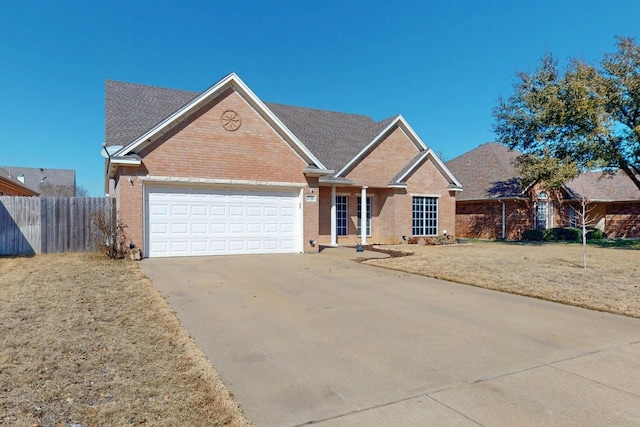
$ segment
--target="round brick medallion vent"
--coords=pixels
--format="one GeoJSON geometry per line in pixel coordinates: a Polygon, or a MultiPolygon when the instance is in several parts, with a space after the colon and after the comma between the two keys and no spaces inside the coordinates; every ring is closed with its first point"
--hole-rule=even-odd
{"type": "Polygon", "coordinates": [[[221,123],[223,127],[228,131],[234,131],[240,128],[242,121],[239,114],[232,110],[228,110],[221,114],[221,123]]]}

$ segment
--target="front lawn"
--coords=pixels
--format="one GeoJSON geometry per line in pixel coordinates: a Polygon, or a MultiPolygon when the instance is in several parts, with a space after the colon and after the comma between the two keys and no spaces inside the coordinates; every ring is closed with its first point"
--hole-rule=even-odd
{"type": "Polygon", "coordinates": [[[172,311],[134,262],[108,260],[96,255],[65,254],[0,259],[0,425],[31,426],[107,425],[112,426],[138,425],[169,426],[199,425],[216,426],[246,426],[250,425],[206,358],[184,330],[172,311]]]}
{"type": "Polygon", "coordinates": [[[640,248],[634,242],[624,245],[612,245],[613,248],[601,247],[591,244],[587,247],[588,269],[582,269],[582,245],[573,243],[520,243],[474,242],[466,245],[432,246],[408,245],[383,247],[415,252],[413,256],[365,261],[369,264],[491,289],[640,318],[640,251],[634,249],[640,248]]]}

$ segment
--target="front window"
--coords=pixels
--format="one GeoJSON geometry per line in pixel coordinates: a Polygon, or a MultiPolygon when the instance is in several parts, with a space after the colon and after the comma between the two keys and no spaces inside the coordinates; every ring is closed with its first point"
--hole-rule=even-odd
{"type": "Polygon", "coordinates": [[[413,197],[412,220],[412,234],[415,236],[430,236],[438,234],[438,197],[427,197],[418,196],[413,197]]]}
{"type": "Polygon", "coordinates": [[[348,228],[348,205],[347,196],[341,195],[343,196],[336,196],[336,235],[341,236],[346,236],[348,228]]]}
{"type": "MultiPolygon", "coordinates": [[[[367,210],[366,221],[367,226],[366,231],[366,235],[371,236],[371,212],[372,212],[371,208],[372,198],[367,196],[366,205],[367,203],[366,210],[367,210]]],[[[361,236],[361,208],[362,206],[361,201],[361,197],[358,197],[357,202],[357,234],[361,236]]]]}
{"type": "Polygon", "coordinates": [[[577,227],[579,226],[578,213],[575,207],[571,206],[569,206],[569,226],[572,227],[577,227]]]}
{"type": "Polygon", "coordinates": [[[548,197],[546,192],[541,192],[538,197],[537,214],[537,229],[547,229],[548,227],[547,219],[549,214],[548,209],[548,197]]]}

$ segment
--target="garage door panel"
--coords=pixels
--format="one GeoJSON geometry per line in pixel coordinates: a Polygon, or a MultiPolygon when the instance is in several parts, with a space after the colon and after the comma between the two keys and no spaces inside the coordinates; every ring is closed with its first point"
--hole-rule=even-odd
{"type": "Polygon", "coordinates": [[[211,216],[226,216],[227,210],[225,206],[220,206],[214,205],[210,207],[211,216]]]}
{"type": "Polygon", "coordinates": [[[201,216],[206,217],[208,214],[208,209],[207,205],[192,205],[191,210],[191,214],[194,216],[201,216]]]}
{"type": "Polygon", "coordinates": [[[243,223],[230,223],[229,226],[229,233],[236,234],[244,233],[245,231],[245,224],[243,223]]]}
{"type": "Polygon", "coordinates": [[[193,241],[191,247],[192,253],[195,254],[207,254],[208,245],[206,240],[202,240],[204,241],[193,241]]]}
{"type": "Polygon", "coordinates": [[[265,233],[277,233],[278,231],[278,224],[276,223],[265,223],[264,226],[265,233]]]}
{"type": "Polygon", "coordinates": [[[210,244],[210,249],[211,247],[210,253],[213,254],[223,254],[228,253],[228,246],[226,241],[212,241],[210,244]]]}
{"type": "Polygon", "coordinates": [[[247,209],[247,216],[254,217],[260,217],[262,214],[262,208],[259,206],[248,206],[247,209]]]}
{"type": "Polygon", "coordinates": [[[192,223],[191,225],[191,229],[193,234],[207,234],[207,228],[208,228],[206,223],[192,223]]]}
{"type": "Polygon", "coordinates": [[[281,243],[281,248],[279,249],[290,251],[288,250],[293,250],[295,243],[293,239],[289,240],[282,240],[281,243]]]}
{"type": "Polygon", "coordinates": [[[176,234],[186,234],[188,229],[188,224],[186,223],[175,223],[175,222],[171,224],[171,233],[175,235],[176,234]]]}
{"type": "Polygon", "coordinates": [[[207,189],[150,188],[148,192],[148,222],[149,256],[181,256],[196,255],[275,252],[297,252],[301,240],[299,233],[300,212],[297,192],[271,192],[207,189]]]}
{"type": "Polygon", "coordinates": [[[168,234],[168,224],[164,223],[155,223],[151,225],[150,229],[151,233],[157,235],[161,235],[168,234]]]}
{"type": "Polygon", "coordinates": [[[222,234],[226,233],[226,224],[224,223],[212,223],[211,226],[211,233],[214,234],[222,234]]]}
{"type": "Polygon", "coordinates": [[[247,223],[246,226],[247,233],[252,234],[260,234],[264,231],[263,230],[262,224],[258,223],[247,223]]]}

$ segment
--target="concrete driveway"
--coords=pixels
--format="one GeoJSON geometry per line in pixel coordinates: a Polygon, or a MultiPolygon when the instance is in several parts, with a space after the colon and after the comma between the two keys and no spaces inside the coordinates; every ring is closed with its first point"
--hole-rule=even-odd
{"type": "Polygon", "coordinates": [[[328,249],[317,255],[276,255],[146,259],[140,265],[167,300],[249,416],[258,426],[294,426],[313,423],[322,426],[444,426],[593,425],[640,426],[640,320],[591,311],[362,265],[344,258],[356,258],[354,249],[328,249]]]}

